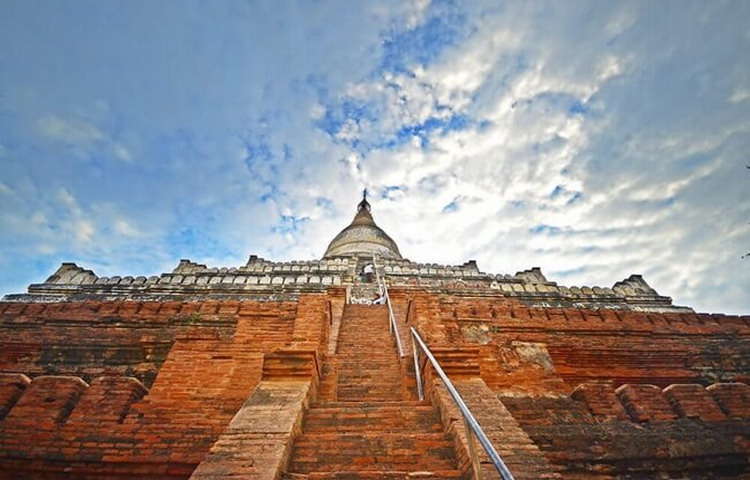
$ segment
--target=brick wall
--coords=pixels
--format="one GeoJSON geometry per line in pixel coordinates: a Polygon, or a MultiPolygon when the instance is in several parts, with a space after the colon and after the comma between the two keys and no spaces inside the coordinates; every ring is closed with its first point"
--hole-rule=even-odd
{"type": "Polygon", "coordinates": [[[307,348],[315,356],[326,349],[330,322],[329,296],[321,294],[303,295],[298,302],[121,302],[50,304],[0,304],[0,328],[5,328],[0,353],[0,413],[0,478],[64,478],[94,474],[106,479],[116,475],[139,478],[188,478],[261,380],[265,356],[284,349],[307,348]],[[48,356],[52,343],[66,353],[60,358],[48,356]],[[127,350],[140,352],[126,359],[118,353],[127,350]],[[82,354],[73,355],[64,348],[65,343],[82,354]],[[51,372],[67,375],[45,375],[51,372]]]}
{"type": "Polygon", "coordinates": [[[150,387],[176,337],[180,332],[201,330],[224,336],[231,335],[236,323],[236,317],[222,314],[206,314],[198,311],[200,304],[185,302],[80,302],[45,304],[0,303],[0,372],[16,372],[31,375],[74,375],[89,381],[98,376],[107,375],[134,376],[150,387]]]}
{"type": "MultiPolygon", "coordinates": [[[[499,413],[483,420],[490,428],[499,423],[508,433],[506,440],[498,436],[499,448],[512,452],[519,438],[511,434],[514,423],[529,437],[532,446],[566,478],[741,478],[749,470],[750,430],[748,386],[744,383],[750,374],[750,317],[697,314],[663,314],[608,310],[534,308],[503,298],[436,295],[394,289],[394,296],[409,304],[407,324],[416,326],[458,385],[474,373],[495,393],[511,420],[499,413]]],[[[516,467],[521,473],[534,462],[526,460],[516,467]]],[[[486,410],[488,403],[477,402],[479,411],[486,410]]]]}
{"type": "Polygon", "coordinates": [[[500,298],[495,299],[415,294],[411,297],[416,314],[414,322],[432,345],[480,344],[485,346],[482,363],[483,377],[490,385],[499,390],[510,385],[520,386],[523,378],[547,385],[528,387],[536,390],[563,388],[545,371],[543,355],[548,355],[556,375],[568,385],[561,391],[585,382],[609,380],[618,383],[650,383],[663,387],[675,383],[750,382],[750,317],[700,314],[644,313],[627,311],[543,308],[528,308],[519,303],[500,298]],[[510,363],[518,363],[519,343],[540,345],[538,361],[526,362],[527,373],[506,379],[502,373],[510,363]],[[533,373],[533,363],[540,368],[533,373]]]}
{"type": "Polygon", "coordinates": [[[610,383],[586,383],[578,386],[569,397],[500,397],[502,402],[543,452],[567,477],[576,478],[595,474],[610,478],[625,478],[643,476],[677,478],[737,478],[748,469],[747,455],[750,436],[750,413],[747,409],[750,387],[744,384],[715,384],[707,388],[698,384],[674,384],[663,389],[649,384],[626,384],[616,388],[610,383]]]}
{"type": "MultiPolygon", "coordinates": [[[[232,455],[240,471],[244,454],[275,461],[262,475],[280,471],[306,402],[315,394],[317,380],[335,343],[344,294],[340,288],[325,294],[301,295],[298,301],[275,302],[223,301],[185,302],[76,302],[53,304],[0,303],[0,478],[136,478],[165,479],[188,478],[200,463],[203,479],[224,468],[219,460],[232,455]],[[284,432],[271,429],[279,409],[287,411],[284,432]],[[276,447],[263,449],[262,435],[272,435],[276,447]],[[256,452],[241,442],[254,434],[256,452]],[[266,406],[262,402],[275,397],[281,404],[266,406]],[[258,412],[236,417],[246,407],[258,412]]],[[[747,470],[750,447],[750,318],[691,314],[659,314],[601,310],[534,308],[500,297],[457,297],[393,288],[391,292],[405,347],[411,346],[407,327],[416,326],[458,384],[523,477],[563,474],[564,478],[641,478],[649,472],[692,478],[715,473],[732,478],[747,470]]],[[[443,408],[446,425],[461,439],[461,426],[447,407],[443,408]]],[[[405,361],[401,373],[409,374],[412,366],[405,361]]],[[[436,389],[436,402],[448,405],[436,389]]],[[[403,388],[414,388],[410,379],[403,388]]]]}

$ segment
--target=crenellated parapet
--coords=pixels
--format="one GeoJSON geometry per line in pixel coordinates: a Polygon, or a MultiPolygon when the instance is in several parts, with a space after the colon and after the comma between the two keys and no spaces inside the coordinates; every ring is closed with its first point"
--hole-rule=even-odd
{"type": "Polygon", "coordinates": [[[656,291],[648,285],[641,275],[635,275],[635,274],[619,282],[616,282],[612,288],[615,292],[630,296],[650,296],[657,295],[656,291]]]}
{"type": "Polygon", "coordinates": [[[70,284],[74,285],[89,284],[95,283],[99,278],[90,270],[84,269],[71,262],[63,262],[56,272],[51,275],[45,282],[47,284],[70,284]]]}
{"type": "Polygon", "coordinates": [[[206,265],[195,263],[188,259],[181,259],[178,265],[172,272],[174,274],[190,274],[207,271],[206,265]]]}
{"type": "Polygon", "coordinates": [[[404,259],[378,259],[379,265],[386,275],[392,275],[396,277],[403,276],[445,277],[447,278],[466,277],[478,278],[484,275],[478,269],[476,262],[472,260],[460,265],[445,265],[434,263],[419,263],[404,259]]]}
{"type": "Polygon", "coordinates": [[[329,288],[343,285],[354,273],[354,265],[347,259],[338,258],[325,260],[281,262],[271,262],[252,256],[247,265],[238,268],[232,267],[211,268],[183,259],[173,271],[156,276],[123,276],[101,277],[72,263],[65,263],[44,283],[30,285],[28,294],[7,295],[6,299],[13,301],[73,301],[90,299],[103,300],[113,300],[124,298],[135,300],[167,300],[188,297],[195,300],[214,298],[232,298],[250,300],[278,300],[293,299],[302,293],[322,292],[329,288]]]}
{"type": "Polygon", "coordinates": [[[544,284],[549,283],[548,281],[541,271],[541,268],[537,267],[533,267],[533,268],[519,272],[514,275],[514,278],[521,280],[527,283],[534,284],[544,284]]]}
{"type": "Polygon", "coordinates": [[[673,305],[670,297],[660,295],[644,281],[640,275],[633,275],[623,282],[618,282],[613,287],[585,286],[560,286],[553,282],[541,282],[524,277],[521,282],[507,282],[505,278],[496,278],[490,287],[501,291],[505,296],[517,298],[530,306],[545,307],[604,308],[650,312],[692,312],[692,308],[673,305]],[[637,289],[629,283],[623,287],[624,282],[628,282],[635,277],[639,279],[637,289]]]}
{"type": "MultiPolygon", "coordinates": [[[[251,255],[245,265],[238,267],[210,267],[183,258],[172,271],[156,276],[121,276],[101,277],[72,263],[65,263],[42,284],[32,284],[27,294],[8,295],[5,299],[13,301],[72,301],[89,299],[112,300],[120,298],[166,300],[186,297],[196,300],[215,298],[230,298],[250,300],[276,300],[293,299],[301,293],[321,292],[333,287],[352,286],[361,279],[361,270],[373,257],[334,257],[314,260],[277,262],[251,255]]],[[[421,263],[399,258],[377,258],[376,262],[379,271],[391,286],[425,289],[441,293],[488,295],[501,295],[519,300],[530,306],[545,307],[604,308],[656,312],[692,312],[690,308],[673,305],[670,297],[660,295],[639,275],[632,275],[610,287],[588,286],[562,286],[547,279],[539,266],[510,275],[481,272],[474,260],[458,265],[445,265],[433,263],[421,263]]]]}
{"type": "Polygon", "coordinates": [[[415,288],[424,288],[442,293],[474,294],[479,295],[501,295],[519,300],[528,305],[537,307],[586,308],[603,308],[658,312],[692,312],[692,308],[673,305],[670,297],[661,296],[639,275],[633,275],[611,287],[587,286],[561,286],[554,282],[548,281],[539,267],[519,272],[514,275],[485,273],[478,270],[474,261],[460,266],[450,266],[434,264],[421,264],[404,261],[387,261],[382,269],[391,285],[415,288]]]}
{"type": "Polygon", "coordinates": [[[310,270],[314,271],[318,270],[323,271],[345,271],[351,265],[356,263],[356,259],[352,259],[344,257],[338,257],[329,259],[311,260],[295,260],[284,262],[277,262],[264,259],[255,255],[251,255],[245,265],[239,269],[254,271],[265,271],[269,267],[278,271],[298,271],[302,270],[306,271],[310,270]]]}

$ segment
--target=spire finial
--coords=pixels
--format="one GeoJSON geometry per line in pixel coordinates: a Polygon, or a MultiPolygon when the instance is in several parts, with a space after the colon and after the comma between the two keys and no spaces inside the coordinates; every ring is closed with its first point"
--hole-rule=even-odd
{"type": "Polygon", "coordinates": [[[371,207],[370,206],[369,202],[367,200],[367,191],[366,187],[363,191],[363,197],[362,201],[358,204],[358,206],[357,210],[359,211],[363,209],[367,210],[369,212],[371,207]]]}

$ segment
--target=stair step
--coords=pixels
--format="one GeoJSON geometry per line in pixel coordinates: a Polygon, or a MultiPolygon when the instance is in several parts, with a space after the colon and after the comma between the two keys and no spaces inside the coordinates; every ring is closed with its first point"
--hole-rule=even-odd
{"type": "Polygon", "coordinates": [[[367,407],[358,407],[352,406],[333,408],[311,408],[305,416],[305,427],[319,424],[324,425],[334,422],[341,422],[343,427],[348,423],[359,424],[369,421],[375,423],[390,420],[401,421],[407,426],[406,422],[416,422],[422,425],[429,425],[434,424],[440,426],[440,419],[435,409],[426,405],[411,408],[391,406],[367,407]]]}
{"type": "Polygon", "coordinates": [[[304,474],[294,473],[287,473],[283,476],[283,480],[417,480],[458,479],[462,478],[462,472],[458,470],[407,471],[365,471],[312,472],[304,474]]]}
{"type": "Polygon", "coordinates": [[[357,433],[359,434],[347,433],[338,434],[332,433],[304,433],[298,437],[298,442],[305,443],[309,441],[334,440],[346,440],[357,441],[364,440],[368,441],[375,440],[382,440],[388,442],[409,439],[427,442],[441,440],[446,440],[445,435],[436,433],[411,433],[413,434],[398,433],[380,432],[375,436],[369,434],[369,432],[357,433]]]}
{"type": "Polygon", "coordinates": [[[382,402],[335,402],[315,403],[311,405],[309,412],[315,413],[348,412],[364,412],[387,411],[399,412],[406,410],[432,410],[433,408],[430,402],[425,400],[421,401],[414,400],[412,401],[382,402]]]}
{"type": "Polygon", "coordinates": [[[401,379],[400,372],[394,371],[388,371],[378,374],[378,371],[350,371],[348,372],[341,372],[338,377],[339,384],[344,385],[356,385],[364,383],[368,385],[388,385],[393,386],[399,384],[401,379]]]}
{"type": "Polygon", "coordinates": [[[306,432],[342,432],[361,431],[373,432],[377,431],[430,432],[439,433],[443,431],[443,427],[439,420],[437,413],[431,407],[420,407],[420,410],[396,409],[392,407],[387,410],[374,410],[364,411],[353,409],[336,409],[325,411],[310,411],[305,418],[303,429],[306,432]]]}
{"type": "Polygon", "coordinates": [[[455,468],[455,459],[436,459],[429,455],[415,453],[410,455],[392,456],[381,456],[369,454],[365,454],[358,456],[351,455],[345,456],[341,455],[337,456],[327,455],[319,460],[315,457],[303,458],[298,456],[291,462],[289,471],[302,473],[319,472],[362,471],[417,471],[450,470],[455,468]]]}
{"type": "Polygon", "coordinates": [[[386,407],[411,408],[431,405],[428,401],[410,400],[408,401],[353,401],[342,401],[319,403],[314,403],[309,407],[312,409],[344,408],[379,408],[386,407]]]}
{"type": "Polygon", "coordinates": [[[349,391],[345,392],[337,391],[337,399],[340,401],[356,401],[365,396],[368,400],[377,401],[393,401],[400,400],[403,396],[400,391],[393,392],[375,391],[368,391],[364,392],[358,391],[349,391]]]}
{"type": "MultiPolygon", "coordinates": [[[[399,384],[390,383],[370,383],[366,381],[357,381],[357,379],[352,379],[354,383],[342,383],[342,380],[339,381],[338,389],[338,393],[356,394],[356,392],[365,393],[370,392],[374,393],[390,392],[396,394],[396,393],[400,394],[399,388],[394,388],[399,384]]],[[[401,400],[397,398],[393,400],[401,400]]]]}
{"type": "Polygon", "coordinates": [[[379,344],[370,348],[365,348],[359,347],[355,350],[347,351],[346,347],[341,344],[342,340],[339,340],[339,347],[337,354],[341,360],[345,361],[358,362],[364,364],[371,363],[375,360],[384,361],[397,366],[400,365],[398,354],[396,353],[395,348],[390,344],[394,342],[389,342],[386,344],[379,344]],[[391,351],[380,353],[373,350],[377,348],[378,350],[389,349],[394,349],[391,351]]]}
{"type": "Polygon", "coordinates": [[[319,462],[312,460],[307,462],[296,459],[292,461],[289,471],[302,473],[321,472],[362,471],[417,471],[450,470],[455,468],[455,460],[446,460],[438,461],[428,458],[423,455],[416,454],[411,456],[391,457],[384,457],[368,455],[364,456],[328,457],[319,462]]]}
{"type": "MultiPolygon", "coordinates": [[[[443,432],[437,433],[388,432],[376,431],[352,433],[344,432],[304,432],[295,442],[292,459],[294,465],[306,465],[306,472],[317,470],[309,468],[311,464],[329,465],[336,464],[345,467],[346,464],[358,465],[354,470],[361,470],[360,466],[377,463],[377,467],[370,468],[376,470],[404,470],[397,468],[386,468],[386,466],[403,465],[434,465],[438,463],[447,469],[454,468],[455,456],[452,442],[443,432]]],[[[331,471],[329,467],[319,471],[331,471]]],[[[291,471],[301,471],[292,467],[291,471]]]]}
{"type": "Polygon", "coordinates": [[[355,348],[349,349],[346,344],[349,343],[344,339],[339,339],[339,346],[337,351],[337,355],[346,360],[362,360],[360,361],[370,360],[367,355],[372,355],[371,359],[377,359],[388,360],[396,365],[399,365],[398,356],[395,347],[395,342],[391,339],[385,339],[381,342],[374,343],[373,345],[360,345],[355,348]]]}
{"type": "MultiPolygon", "coordinates": [[[[364,381],[357,381],[355,379],[354,383],[342,383],[340,379],[337,389],[339,394],[367,394],[368,392],[375,393],[382,393],[389,392],[400,395],[400,385],[392,383],[379,383],[377,384],[364,381]]],[[[361,397],[354,400],[363,400],[375,401],[371,398],[363,398],[361,397]]],[[[395,401],[401,400],[401,397],[392,399],[395,401]]]]}
{"type": "Polygon", "coordinates": [[[345,420],[349,418],[371,418],[375,419],[382,418],[413,419],[431,419],[437,423],[439,419],[436,411],[430,407],[420,407],[416,409],[389,407],[386,409],[368,409],[366,410],[358,408],[322,408],[309,411],[305,418],[309,420],[328,419],[338,419],[345,420]]]}
{"type": "Polygon", "coordinates": [[[363,352],[359,352],[350,354],[345,352],[338,352],[339,360],[339,364],[344,367],[355,365],[366,366],[387,365],[391,365],[395,368],[401,367],[398,360],[398,356],[395,352],[387,355],[383,355],[373,354],[367,358],[362,358],[363,352]]]}

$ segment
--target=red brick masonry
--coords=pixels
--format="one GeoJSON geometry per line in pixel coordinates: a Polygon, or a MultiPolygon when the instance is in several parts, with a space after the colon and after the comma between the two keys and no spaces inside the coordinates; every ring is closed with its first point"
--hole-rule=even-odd
{"type": "MultiPolygon", "coordinates": [[[[428,406],[414,402],[412,366],[393,357],[392,346],[357,339],[374,338],[367,309],[344,308],[342,289],[332,289],[326,294],[301,295],[297,302],[140,302],[0,303],[0,479],[35,478],[99,478],[188,479],[249,478],[276,478],[291,464],[302,471],[310,438],[327,438],[326,429],[350,429],[355,416],[399,418],[436,430],[428,406]],[[371,397],[385,406],[365,404],[353,410],[335,403],[371,397]],[[412,408],[420,415],[401,413],[387,404],[391,395],[412,408]],[[367,356],[382,364],[380,376],[368,370],[367,356]],[[323,430],[303,433],[303,417],[312,408],[309,427],[323,430]],[[338,321],[358,327],[338,330],[338,321]],[[342,351],[331,356],[337,341],[342,351]]],[[[520,478],[750,478],[750,317],[697,314],[668,314],[610,310],[531,308],[502,297],[472,297],[393,289],[392,294],[404,345],[410,346],[407,327],[415,326],[436,353],[520,478]]],[[[438,411],[443,431],[454,439],[455,453],[444,452],[465,474],[468,468],[463,427],[441,388],[430,383],[430,400],[438,411]]],[[[399,452],[419,454],[419,445],[398,444],[399,452]]],[[[360,442],[351,448],[370,448],[360,442]]]]}

